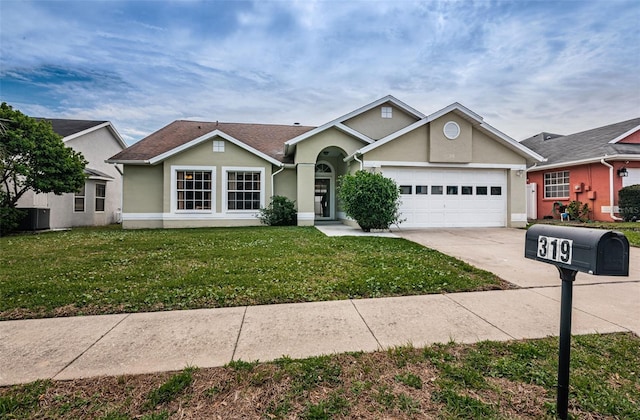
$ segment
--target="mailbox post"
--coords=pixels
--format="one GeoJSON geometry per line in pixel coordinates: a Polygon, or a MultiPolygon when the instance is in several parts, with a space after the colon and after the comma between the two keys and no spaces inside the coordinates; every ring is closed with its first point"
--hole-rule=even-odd
{"type": "Polygon", "coordinates": [[[593,229],[544,225],[534,225],[527,230],[525,245],[525,257],[539,261],[554,264],[558,269],[562,283],[559,346],[557,404],[558,418],[567,419],[568,411],[571,323],[573,284],[578,271],[586,272],[593,275],[628,276],[629,262],[629,244],[627,239],[621,232],[593,229]]]}

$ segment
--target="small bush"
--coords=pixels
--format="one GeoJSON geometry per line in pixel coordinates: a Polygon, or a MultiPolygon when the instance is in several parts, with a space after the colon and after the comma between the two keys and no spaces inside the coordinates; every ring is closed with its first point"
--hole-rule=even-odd
{"type": "Polygon", "coordinates": [[[577,200],[574,200],[569,203],[566,208],[566,211],[569,215],[572,220],[577,220],[585,223],[588,219],[590,209],[587,203],[583,203],[577,200]]]}
{"type": "Polygon", "coordinates": [[[16,230],[19,226],[20,222],[25,216],[25,212],[21,210],[11,207],[0,207],[0,236],[4,236],[16,230]]]}
{"type": "Polygon", "coordinates": [[[640,220],[640,184],[637,184],[625,187],[620,190],[618,195],[620,212],[625,221],[636,221],[640,220]]]}
{"type": "Polygon", "coordinates": [[[295,209],[295,202],[284,196],[273,196],[268,207],[260,209],[259,218],[263,224],[270,226],[285,226],[296,225],[297,219],[297,213],[295,209]]]}
{"type": "Polygon", "coordinates": [[[395,181],[380,174],[359,170],[354,175],[350,174],[340,177],[340,184],[338,195],[346,215],[354,219],[365,232],[375,229],[388,229],[390,225],[400,223],[399,206],[399,189],[395,181]]]}

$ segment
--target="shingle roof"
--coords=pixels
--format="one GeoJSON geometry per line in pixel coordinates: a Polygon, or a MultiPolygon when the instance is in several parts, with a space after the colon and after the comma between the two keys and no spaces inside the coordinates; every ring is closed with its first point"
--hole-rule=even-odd
{"type": "Polygon", "coordinates": [[[109,159],[111,161],[146,161],[176,148],[213,131],[218,130],[271,157],[282,162],[284,158],[284,143],[289,140],[315,128],[310,126],[231,123],[205,122],[177,120],[155,132],[109,159]]]}
{"type": "Polygon", "coordinates": [[[65,137],[84,131],[88,129],[107,122],[109,121],[74,120],[68,119],[59,119],[39,118],[35,119],[41,120],[45,120],[51,122],[52,126],[54,132],[63,137],[65,137]]]}
{"type": "Polygon", "coordinates": [[[625,154],[636,154],[640,155],[640,144],[627,144],[621,143],[609,144],[610,141],[640,125],[640,118],[629,120],[589,130],[565,136],[546,133],[542,133],[526,139],[520,143],[545,157],[547,161],[537,167],[553,165],[565,162],[570,162],[598,158],[606,156],[625,154]]]}

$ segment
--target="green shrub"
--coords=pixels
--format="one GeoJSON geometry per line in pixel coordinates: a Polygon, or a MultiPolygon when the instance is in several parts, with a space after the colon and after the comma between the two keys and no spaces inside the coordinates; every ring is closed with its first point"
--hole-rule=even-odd
{"type": "Polygon", "coordinates": [[[365,232],[375,229],[388,229],[390,225],[400,223],[399,214],[399,199],[400,193],[397,184],[391,179],[385,177],[381,174],[361,170],[353,174],[340,176],[338,196],[341,201],[343,209],[347,215],[355,220],[365,232]]]}
{"type": "Polygon", "coordinates": [[[636,221],[640,220],[640,184],[637,184],[625,187],[620,190],[618,195],[620,212],[625,221],[636,221]]]}
{"type": "MultiPolygon", "coordinates": [[[[3,236],[15,230],[19,227],[20,222],[25,215],[25,211],[9,206],[0,205],[0,236],[3,236]]],[[[0,195],[4,194],[1,190],[0,195]]]]}
{"type": "Polygon", "coordinates": [[[271,226],[285,226],[296,225],[297,219],[297,213],[295,209],[295,202],[283,196],[273,196],[268,207],[260,209],[259,219],[260,219],[262,223],[271,226]]]}
{"type": "Polygon", "coordinates": [[[572,220],[577,220],[585,223],[588,219],[590,209],[587,203],[583,203],[577,200],[574,200],[569,203],[566,208],[566,211],[569,215],[572,220]]]}

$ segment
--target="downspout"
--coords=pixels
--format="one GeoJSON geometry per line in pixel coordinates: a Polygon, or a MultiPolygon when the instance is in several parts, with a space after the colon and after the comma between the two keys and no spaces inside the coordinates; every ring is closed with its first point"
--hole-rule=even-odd
{"type": "Polygon", "coordinates": [[[353,155],[354,159],[355,160],[360,163],[360,170],[363,170],[363,161],[359,159],[358,160],[357,154],[355,154],[353,155]]]}
{"type": "Polygon", "coordinates": [[[271,187],[272,197],[275,196],[274,183],[274,177],[285,169],[285,165],[283,163],[279,170],[273,173],[272,172],[271,181],[271,187]]]}
{"type": "Polygon", "coordinates": [[[603,157],[600,161],[600,163],[609,168],[609,178],[610,200],[610,216],[612,220],[617,221],[622,221],[623,219],[618,217],[614,215],[614,171],[613,173],[614,167],[610,164],[606,162],[603,157]]]}

